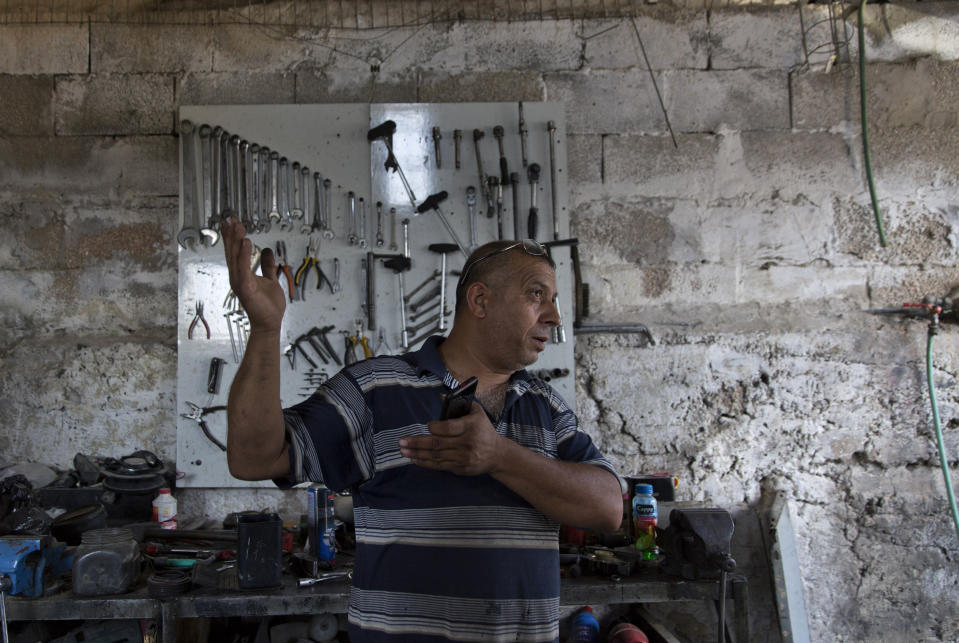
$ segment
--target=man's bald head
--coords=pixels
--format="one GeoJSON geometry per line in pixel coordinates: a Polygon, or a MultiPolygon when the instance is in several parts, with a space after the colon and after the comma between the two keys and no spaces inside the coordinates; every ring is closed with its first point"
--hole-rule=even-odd
{"type": "Polygon", "coordinates": [[[455,292],[456,298],[455,311],[457,315],[465,304],[467,290],[472,283],[481,282],[494,289],[500,286],[513,275],[516,263],[524,258],[529,258],[545,262],[555,271],[555,263],[546,252],[544,247],[536,242],[507,240],[496,240],[480,246],[468,257],[455,292]],[[526,247],[527,242],[530,247],[526,247]]]}

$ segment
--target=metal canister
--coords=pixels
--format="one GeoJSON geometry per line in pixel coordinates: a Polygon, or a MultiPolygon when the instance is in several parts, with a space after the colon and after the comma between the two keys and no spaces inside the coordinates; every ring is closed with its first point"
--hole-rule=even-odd
{"type": "Polygon", "coordinates": [[[322,486],[316,486],[307,488],[308,500],[308,552],[318,559],[333,562],[335,558],[336,547],[335,542],[334,491],[322,486]]]}
{"type": "Polygon", "coordinates": [[[81,537],[81,543],[75,551],[73,567],[73,590],[75,594],[89,596],[125,593],[132,588],[140,573],[140,558],[139,547],[131,531],[125,528],[103,528],[85,531],[81,537]]]}

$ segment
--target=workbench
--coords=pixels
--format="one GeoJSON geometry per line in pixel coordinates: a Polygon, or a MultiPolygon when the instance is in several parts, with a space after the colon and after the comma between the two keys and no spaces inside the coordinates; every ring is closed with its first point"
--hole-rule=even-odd
{"type": "MultiPolygon", "coordinates": [[[[178,597],[165,600],[151,598],[142,584],[133,591],[124,595],[88,598],[76,596],[69,591],[37,599],[7,597],[6,612],[8,621],[44,620],[152,619],[159,624],[159,641],[170,643],[176,642],[176,618],[215,618],[220,617],[306,615],[322,613],[345,613],[348,607],[349,585],[344,579],[299,589],[293,576],[284,575],[282,587],[269,590],[194,589],[178,597]]],[[[667,602],[672,601],[716,601],[719,596],[719,582],[713,580],[693,581],[667,576],[652,568],[619,580],[589,576],[561,580],[561,605],[571,607],[590,605],[667,602]]],[[[726,617],[733,622],[737,642],[749,641],[748,595],[745,577],[739,574],[729,574],[726,596],[733,601],[733,611],[726,617]]]]}

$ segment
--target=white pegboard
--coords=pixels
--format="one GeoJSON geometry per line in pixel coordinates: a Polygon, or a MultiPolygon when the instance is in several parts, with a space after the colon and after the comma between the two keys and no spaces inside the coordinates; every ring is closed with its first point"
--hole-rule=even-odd
{"type": "MultiPolygon", "coordinates": [[[[365,282],[362,267],[369,251],[388,255],[391,236],[390,208],[396,207],[397,254],[403,251],[402,219],[408,218],[412,267],[405,275],[407,292],[427,278],[439,265],[440,257],[426,249],[430,243],[451,243],[451,237],[434,212],[416,215],[398,174],[385,171],[386,147],[381,141],[367,142],[368,129],[392,118],[398,125],[393,148],[418,202],[443,189],[450,195],[440,206],[463,245],[470,245],[465,196],[467,185],[478,188],[477,244],[496,239],[496,219],[485,217],[486,206],[479,190],[473,139],[474,127],[486,132],[480,143],[485,173],[499,175],[499,150],[492,131],[495,124],[505,127],[504,146],[511,172],[520,172],[519,206],[524,237],[530,197],[526,171],[521,162],[517,103],[464,104],[361,104],[261,106],[181,106],[178,119],[221,127],[247,141],[264,145],[330,179],[333,240],[322,239],[319,253],[322,270],[333,279],[333,257],[339,258],[341,291],[333,296],[327,287],[317,291],[311,274],[305,301],[287,303],[282,342],[284,347],[312,327],[335,326],[328,338],[342,360],[344,341],[338,330],[350,330],[359,319],[373,348],[381,326],[394,353],[400,352],[400,321],[396,275],[378,260],[374,261],[376,287],[375,308],[377,329],[368,330],[364,306],[365,282]],[[369,249],[347,244],[349,190],[367,202],[369,249]],[[383,202],[384,246],[375,247],[377,200],[383,202]],[[461,169],[455,170],[453,129],[462,129],[461,169]],[[432,127],[440,126],[442,167],[436,169],[432,127]]],[[[197,423],[179,415],[189,411],[187,401],[206,407],[224,405],[236,368],[223,303],[230,288],[221,243],[209,248],[179,249],[178,372],[177,397],[177,468],[184,474],[178,485],[193,487],[271,486],[270,482],[243,482],[229,476],[224,453],[204,437],[197,423]],[[207,341],[202,325],[196,327],[192,341],[186,337],[197,300],[203,302],[212,337],[207,341]],[[212,357],[225,359],[218,395],[207,394],[207,375],[212,357]]],[[[539,240],[553,238],[547,122],[555,122],[559,238],[568,237],[565,126],[562,104],[524,103],[529,160],[542,166],[537,202],[540,211],[539,240]]],[[[567,341],[549,346],[532,369],[569,369],[570,375],[550,381],[570,404],[575,404],[573,379],[572,282],[568,248],[554,249],[567,341]]],[[[285,232],[277,228],[250,237],[259,247],[273,247],[278,240],[285,241],[293,272],[301,265],[309,238],[297,228],[285,232]]],[[[281,400],[286,407],[310,395],[304,373],[311,367],[299,356],[294,371],[286,358],[281,360],[281,400]]],[[[225,412],[215,412],[205,417],[212,435],[226,443],[225,412]]],[[[504,237],[513,238],[513,204],[510,190],[504,190],[504,237]]],[[[465,259],[459,251],[448,254],[448,271],[459,271],[465,259]]],[[[326,366],[307,348],[313,360],[331,376],[338,366],[326,366]]],[[[455,286],[455,276],[447,283],[451,292],[455,286]]]]}

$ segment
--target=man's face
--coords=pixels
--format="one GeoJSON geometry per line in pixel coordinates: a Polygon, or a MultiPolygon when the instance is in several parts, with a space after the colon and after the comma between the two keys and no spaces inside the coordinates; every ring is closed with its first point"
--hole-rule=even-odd
{"type": "Polygon", "coordinates": [[[534,363],[549,341],[551,328],[560,324],[559,314],[553,303],[553,297],[556,291],[555,273],[545,261],[524,255],[517,255],[508,265],[507,269],[499,271],[489,282],[491,293],[487,310],[486,326],[490,352],[501,369],[513,371],[526,367],[534,363]]]}

